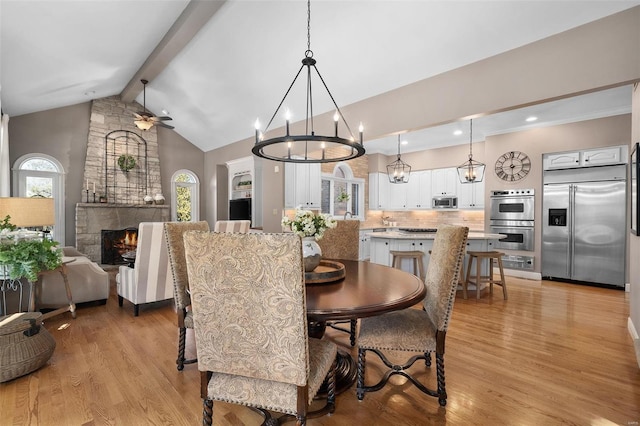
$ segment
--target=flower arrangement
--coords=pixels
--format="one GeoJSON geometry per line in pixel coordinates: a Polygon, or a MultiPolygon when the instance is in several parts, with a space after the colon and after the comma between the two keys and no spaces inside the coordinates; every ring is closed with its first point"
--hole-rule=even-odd
{"type": "Polygon", "coordinates": [[[347,192],[343,191],[336,197],[336,201],[341,202],[345,202],[349,201],[350,197],[350,196],[347,192]]]}
{"type": "Polygon", "coordinates": [[[309,210],[305,210],[298,208],[296,210],[294,219],[292,220],[285,216],[282,219],[282,227],[289,227],[293,232],[302,237],[315,237],[315,240],[320,240],[323,236],[326,229],[337,227],[337,223],[330,214],[316,214],[309,210]]]}

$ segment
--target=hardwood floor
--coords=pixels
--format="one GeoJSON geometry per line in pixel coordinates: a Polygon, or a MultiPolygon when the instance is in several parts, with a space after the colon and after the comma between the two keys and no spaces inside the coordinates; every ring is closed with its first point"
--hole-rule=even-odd
{"type": "MultiPolygon", "coordinates": [[[[366,395],[364,401],[358,402],[353,388],[338,396],[334,415],[308,420],[309,425],[594,425],[637,425],[640,420],[640,373],[627,329],[628,295],[621,291],[562,283],[530,281],[507,276],[509,300],[504,302],[499,286],[492,297],[486,293],[479,302],[472,298],[464,301],[459,291],[448,334],[445,361],[448,397],[448,405],[442,409],[435,398],[427,397],[397,377],[391,381],[399,384],[366,395]]],[[[201,425],[202,404],[199,395],[199,375],[196,364],[186,365],[183,372],[176,371],[177,331],[172,301],[140,307],[140,317],[134,317],[131,303],[119,309],[113,286],[107,305],[80,308],[74,321],[68,313],[49,319],[45,325],[57,341],[57,346],[49,364],[36,372],[0,385],[0,425],[201,425]]],[[[214,425],[258,425],[260,418],[247,408],[221,403],[214,403],[214,425]]],[[[348,334],[330,330],[326,334],[344,347],[348,347],[348,334]]],[[[417,364],[413,367],[421,378],[434,378],[435,362],[431,372],[417,364]]],[[[375,374],[377,369],[374,356],[368,356],[368,374],[375,374]]],[[[187,342],[187,356],[194,356],[195,346],[190,333],[187,342]]]]}

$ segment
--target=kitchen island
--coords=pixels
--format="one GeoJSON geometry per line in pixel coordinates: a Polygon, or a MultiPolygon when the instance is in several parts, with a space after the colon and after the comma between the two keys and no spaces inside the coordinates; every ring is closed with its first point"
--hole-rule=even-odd
{"type": "MultiPolygon", "coordinates": [[[[381,232],[372,232],[368,234],[370,243],[370,261],[376,263],[392,267],[390,251],[420,251],[424,253],[424,263],[423,267],[426,272],[430,258],[429,251],[431,250],[436,233],[436,229],[414,228],[401,228],[396,230],[381,232]]],[[[466,251],[490,251],[494,249],[496,241],[505,237],[504,235],[479,231],[470,231],[468,237],[466,251]]],[[[408,259],[403,259],[401,265],[401,269],[413,274],[413,269],[412,262],[408,259]]],[[[463,267],[465,269],[469,258],[465,255],[463,267]]],[[[482,273],[487,274],[487,266],[483,264],[482,273]]]]}

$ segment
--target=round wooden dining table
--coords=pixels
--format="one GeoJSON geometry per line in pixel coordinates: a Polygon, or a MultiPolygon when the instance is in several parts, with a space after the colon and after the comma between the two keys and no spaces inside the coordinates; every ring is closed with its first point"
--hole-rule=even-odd
{"type": "MultiPolygon", "coordinates": [[[[309,321],[309,336],[319,338],[323,337],[327,321],[358,319],[381,314],[410,307],[421,301],[426,296],[426,288],[423,282],[416,276],[401,270],[365,261],[336,260],[345,265],[345,277],[337,281],[318,284],[306,284],[307,317],[309,321]]],[[[348,352],[339,349],[337,362],[336,383],[338,393],[347,389],[356,381],[356,363],[348,352]]]]}

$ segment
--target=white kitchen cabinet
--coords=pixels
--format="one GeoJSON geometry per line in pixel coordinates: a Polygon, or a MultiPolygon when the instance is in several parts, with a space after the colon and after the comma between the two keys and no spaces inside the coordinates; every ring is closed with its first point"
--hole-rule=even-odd
{"type": "MultiPolygon", "coordinates": [[[[388,175],[384,174],[382,175],[387,179],[388,187],[388,198],[389,202],[386,208],[390,210],[403,210],[407,208],[407,192],[409,183],[402,183],[395,184],[388,181],[388,175]]],[[[409,181],[410,183],[413,176],[413,174],[411,174],[409,181]]]]}
{"type": "Polygon", "coordinates": [[[369,234],[370,230],[363,230],[359,232],[359,260],[368,260],[370,257],[370,238],[369,234]]]}
{"type": "Polygon", "coordinates": [[[389,183],[387,175],[384,173],[369,173],[369,210],[383,210],[389,208],[389,188],[391,184],[389,183]]]}
{"type": "Polygon", "coordinates": [[[546,170],[607,165],[624,163],[626,158],[628,148],[625,146],[614,146],[610,147],[606,147],[586,150],[544,154],[543,157],[543,169],[546,170]]]}
{"type": "Polygon", "coordinates": [[[432,191],[432,174],[431,170],[421,170],[423,171],[412,172],[409,181],[406,185],[406,209],[431,209],[432,191]]]}
{"type": "Polygon", "coordinates": [[[390,245],[391,240],[384,238],[375,238],[370,240],[370,262],[379,264],[387,266],[391,266],[390,245]]]}
{"type": "Polygon", "coordinates": [[[461,183],[458,178],[457,197],[458,195],[458,207],[461,209],[484,209],[484,187],[485,189],[484,181],[472,183],[461,183]]]}
{"type": "Polygon", "coordinates": [[[321,209],[321,168],[319,163],[304,164],[294,163],[285,163],[285,208],[293,209],[299,206],[306,209],[321,209]]]}
{"type": "Polygon", "coordinates": [[[433,169],[431,177],[432,185],[432,196],[439,196],[443,195],[450,196],[456,196],[458,177],[456,168],[451,168],[433,169]]]}

